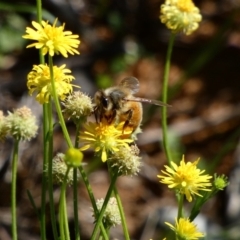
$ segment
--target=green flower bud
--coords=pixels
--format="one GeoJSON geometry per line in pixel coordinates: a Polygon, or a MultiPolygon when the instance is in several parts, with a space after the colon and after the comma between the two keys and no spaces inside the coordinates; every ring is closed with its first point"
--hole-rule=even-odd
{"type": "Polygon", "coordinates": [[[79,149],[73,148],[69,148],[66,153],[64,159],[67,165],[71,167],[79,167],[81,165],[83,158],[83,154],[79,149]]]}
{"type": "Polygon", "coordinates": [[[218,177],[215,173],[214,178],[213,186],[217,189],[215,190],[219,190],[218,191],[224,190],[225,187],[229,184],[228,179],[224,174],[219,176],[218,177]]]}

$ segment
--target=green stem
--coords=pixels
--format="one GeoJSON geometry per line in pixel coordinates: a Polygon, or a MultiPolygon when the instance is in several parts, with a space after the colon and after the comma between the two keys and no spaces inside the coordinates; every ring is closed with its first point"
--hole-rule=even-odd
{"type": "MultiPolygon", "coordinates": [[[[53,65],[52,58],[53,57],[49,56],[49,64],[51,80],[52,90],[53,88],[53,96],[54,100],[60,123],[63,133],[68,145],[70,148],[73,147],[70,137],[68,133],[64,119],[62,114],[61,109],[56,91],[55,83],[54,78],[53,65]]],[[[90,186],[85,173],[82,167],[81,165],[79,168],[85,184],[87,188],[90,197],[91,193],[90,191],[89,193],[90,186]]],[[[108,239],[104,233],[105,231],[104,227],[101,224],[101,232],[102,230],[104,237],[105,235],[105,239],[108,239]]],[[[78,141],[77,139],[76,143],[78,141]]]]}
{"type": "Polygon", "coordinates": [[[116,182],[118,175],[117,171],[116,171],[113,176],[111,180],[111,184],[110,185],[106,196],[100,212],[98,216],[97,217],[97,221],[94,228],[92,235],[90,239],[93,240],[95,240],[96,239],[99,227],[101,225],[103,216],[104,216],[104,213],[106,209],[108,202],[110,198],[116,182]]]}
{"type": "MultiPolygon", "coordinates": [[[[168,85],[169,73],[171,58],[172,51],[175,38],[175,34],[172,33],[169,42],[167,52],[166,60],[164,69],[163,82],[162,95],[162,99],[163,103],[167,103],[168,95],[168,85]]],[[[169,147],[167,130],[167,107],[162,107],[162,122],[163,140],[163,146],[167,159],[169,165],[170,165],[171,159],[171,155],[169,147]]]]}
{"type": "Polygon", "coordinates": [[[41,232],[41,238],[42,240],[46,240],[46,201],[47,189],[47,185],[48,171],[47,173],[49,158],[49,142],[48,133],[49,129],[48,120],[48,104],[44,104],[43,107],[43,150],[44,154],[43,157],[42,176],[42,184],[41,203],[41,212],[40,216],[41,232]]]}
{"type": "MultiPolygon", "coordinates": [[[[88,192],[89,197],[94,211],[94,215],[97,216],[99,215],[99,213],[96,203],[95,197],[94,197],[92,189],[87,177],[87,176],[81,165],[78,169],[79,169],[80,173],[85,184],[86,188],[88,192]]],[[[102,235],[105,240],[108,240],[109,239],[108,234],[107,234],[103,224],[102,221],[100,225],[101,233],[102,235]]]]}
{"type": "Polygon", "coordinates": [[[81,127],[81,121],[79,121],[76,125],[76,133],[75,144],[75,148],[78,148],[79,146],[79,134],[81,127]]]}
{"type": "MultiPolygon", "coordinates": [[[[38,23],[41,23],[42,19],[42,1],[40,0],[36,0],[37,10],[37,19],[38,23]]],[[[41,55],[43,56],[42,53],[41,55]]],[[[40,61],[42,64],[41,60],[40,61]]]]}
{"type": "Polygon", "coordinates": [[[178,214],[177,219],[179,220],[182,216],[183,218],[183,208],[184,194],[180,194],[180,197],[178,199],[178,214]]]}
{"type": "MultiPolygon", "coordinates": [[[[50,71],[51,83],[53,91],[53,97],[58,115],[61,127],[65,138],[69,147],[69,148],[73,147],[70,137],[68,133],[64,119],[62,114],[61,109],[56,91],[55,83],[54,78],[53,65],[52,58],[53,57],[49,56],[49,67],[50,71]]],[[[81,165],[79,168],[85,184],[87,188],[89,196],[91,195],[91,192],[89,192],[90,187],[86,174],[83,169],[81,165]]],[[[109,239],[108,238],[105,233],[105,230],[102,224],[101,226],[101,230],[103,233],[103,237],[104,235],[105,239],[109,239]]]]}
{"type": "Polygon", "coordinates": [[[55,212],[54,198],[53,191],[52,169],[53,150],[53,129],[52,114],[52,110],[51,97],[49,100],[48,111],[47,116],[48,114],[48,123],[49,129],[47,137],[48,149],[48,181],[49,199],[50,211],[52,226],[54,238],[56,240],[58,239],[57,224],[55,212]]]}
{"type": "Polygon", "coordinates": [[[73,172],[74,176],[72,177],[74,177],[73,182],[73,193],[74,197],[73,198],[74,214],[74,220],[75,236],[75,240],[80,240],[79,224],[78,211],[78,192],[77,183],[78,185],[77,173],[78,169],[76,168],[74,168],[73,172]]]}
{"type": "Polygon", "coordinates": [[[17,219],[16,202],[16,187],[17,169],[18,152],[19,144],[19,140],[15,140],[14,142],[14,146],[12,164],[12,176],[11,193],[11,205],[12,223],[12,238],[13,240],[17,240],[17,219]]]}
{"type": "Polygon", "coordinates": [[[62,200],[63,214],[64,222],[63,220],[64,224],[64,229],[66,239],[65,237],[64,239],[64,240],[67,239],[65,240],[70,240],[70,235],[68,221],[67,207],[66,200],[66,185],[65,183],[64,192],[63,198],[62,200]]]}
{"type": "Polygon", "coordinates": [[[66,204],[66,191],[67,179],[70,169],[70,167],[68,167],[68,168],[65,175],[64,180],[61,187],[60,202],[59,207],[59,211],[60,235],[61,239],[68,240],[70,240],[70,237],[68,223],[67,213],[66,204]]]}
{"type": "MultiPolygon", "coordinates": [[[[42,175],[43,173],[42,180],[42,184],[41,203],[40,224],[41,225],[40,229],[41,233],[41,240],[46,240],[46,205],[47,185],[47,179],[48,175],[47,170],[48,157],[49,149],[49,144],[48,139],[47,137],[49,128],[48,121],[48,104],[44,104],[43,107],[43,150],[44,154],[43,159],[43,164],[42,175]]],[[[41,0],[36,0],[37,8],[37,17],[38,23],[41,23],[42,19],[42,4],[41,0]]],[[[41,64],[44,64],[44,57],[42,53],[42,49],[40,49],[39,52],[39,60],[41,64]]]]}
{"type": "Polygon", "coordinates": [[[59,120],[64,136],[69,148],[72,148],[73,146],[68,132],[66,126],[62,113],[61,108],[57,94],[55,84],[54,78],[53,65],[52,57],[49,54],[49,66],[50,72],[51,82],[53,97],[55,105],[59,120]]]}
{"type": "MultiPolygon", "coordinates": [[[[36,0],[37,6],[37,20],[39,24],[41,24],[42,18],[42,4],[41,0],[36,0]]],[[[39,49],[39,60],[41,64],[44,64],[45,62],[44,55],[42,53],[42,49],[43,48],[39,49]]]]}
{"type": "Polygon", "coordinates": [[[117,201],[118,207],[120,213],[122,225],[124,234],[125,240],[130,240],[129,233],[128,234],[127,224],[123,208],[121,200],[116,187],[114,185],[114,193],[117,201]]]}
{"type": "MultiPolygon", "coordinates": [[[[75,234],[75,238],[76,240],[80,240],[79,224],[78,211],[78,184],[77,173],[78,169],[76,168],[74,168],[73,173],[73,193],[74,197],[73,197],[74,215],[74,222],[75,234]]],[[[76,123],[76,133],[75,144],[75,148],[78,148],[79,142],[79,134],[81,123],[80,120],[77,125],[76,123]]]]}

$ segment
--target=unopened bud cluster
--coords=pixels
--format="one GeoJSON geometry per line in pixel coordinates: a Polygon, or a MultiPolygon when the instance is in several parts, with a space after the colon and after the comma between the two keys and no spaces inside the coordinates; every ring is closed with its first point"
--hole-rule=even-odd
{"type": "MultiPolygon", "coordinates": [[[[115,227],[117,225],[121,224],[121,219],[118,207],[117,202],[115,197],[112,197],[110,198],[105,211],[104,213],[103,220],[104,225],[108,228],[113,227],[111,226],[115,227]]],[[[100,211],[103,205],[104,201],[103,197],[102,199],[98,199],[96,203],[97,207],[98,210],[100,211]]]]}
{"type": "MultiPolygon", "coordinates": [[[[64,181],[64,178],[66,174],[68,167],[65,161],[65,156],[63,153],[59,153],[53,158],[52,167],[52,174],[54,182],[60,184],[64,181]]],[[[71,168],[69,172],[66,180],[68,185],[72,185],[73,183],[73,168],[71,168]]],[[[80,175],[78,173],[77,178],[78,181],[80,179],[80,175]]]]}
{"type": "Polygon", "coordinates": [[[122,175],[129,176],[136,175],[140,170],[141,164],[140,160],[142,159],[137,155],[139,154],[139,150],[137,146],[136,145],[132,145],[130,148],[122,147],[117,151],[112,154],[108,161],[109,162],[109,166],[113,167],[112,168],[117,170],[119,175],[122,175]]]}
{"type": "Polygon", "coordinates": [[[78,120],[82,120],[85,121],[88,116],[90,115],[93,110],[93,105],[90,97],[80,91],[75,91],[77,92],[74,92],[66,98],[63,104],[65,108],[63,111],[64,115],[69,119],[71,119],[76,123],[80,121],[78,120]]]}
{"type": "Polygon", "coordinates": [[[12,113],[8,111],[9,115],[7,117],[7,125],[9,132],[9,134],[13,136],[15,139],[20,140],[26,140],[28,141],[35,137],[37,133],[38,127],[36,121],[36,117],[32,114],[31,109],[28,108],[24,106],[24,107],[17,109],[12,113]]]}

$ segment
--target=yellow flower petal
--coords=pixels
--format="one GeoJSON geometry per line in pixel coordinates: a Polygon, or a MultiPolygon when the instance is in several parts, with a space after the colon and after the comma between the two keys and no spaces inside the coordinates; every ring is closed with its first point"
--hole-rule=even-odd
{"type": "Polygon", "coordinates": [[[102,153],[101,158],[103,162],[106,162],[107,158],[107,154],[105,150],[103,150],[102,153]]]}
{"type": "Polygon", "coordinates": [[[80,151],[82,151],[86,150],[90,148],[90,144],[86,144],[88,145],[84,145],[84,146],[80,148],[80,151]]]}

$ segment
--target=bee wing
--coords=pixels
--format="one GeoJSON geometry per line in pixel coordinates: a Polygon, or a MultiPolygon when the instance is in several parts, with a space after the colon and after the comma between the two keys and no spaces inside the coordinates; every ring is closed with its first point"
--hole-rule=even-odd
{"type": "Polygon", "coordinates": [[[142,98],[136,97],[132,97],[134,98],[125,98],[123,99],[127,101],[142,102],[152,104],[159,106],[171,107],[171,105],[167,104],[157,100],[142,98]]]}
{"type": "Polygon", "coordinates": [[[130,89],[132,92],[132,94],[134,94],[138,92],[139,90],[139,85],[140,87],[138,79],[134,77],[127,77],[122,80],[121,81],[119,85],[119,86],[123,86],[122,87],[130,89]]]}

